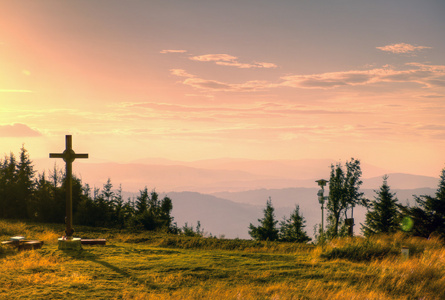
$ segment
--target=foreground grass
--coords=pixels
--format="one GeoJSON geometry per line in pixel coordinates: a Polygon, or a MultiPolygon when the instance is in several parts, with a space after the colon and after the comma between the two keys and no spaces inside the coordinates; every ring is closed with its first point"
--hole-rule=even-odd
{"type": "Polygon", "coordinates": [[[41,250],[17,252],[3,247],[0,253],[0,299],[28,298],[37,299],[256,299],[445,299],[445,251],[440,241],[411,241],[416,247],[414,256],[404,262],[397,253],[389,251],[378,256],[364,259],[348,259],[346,252],[354,252],[371,247],[377,253],[383,253],[376,248],[398,248],[399,240],[410,241],[403,236],[388,237],[376,239],[371,246],[363,244],[369,242],[360,239],[338,240],[322,248],[292,244],[177,237],[144,233],[133,234],[104,229],[79,228],[78,235],[84,237],[104,237],[108,239],[107,246],[84,247],[82,252],[65,252],[57,250],[57,232],[64,232],[59,226],[30,225],[0,221],[0,239],[4,240],[13,235],[25,234],[30,238],[45,239],[45,246],[41,250]]]}

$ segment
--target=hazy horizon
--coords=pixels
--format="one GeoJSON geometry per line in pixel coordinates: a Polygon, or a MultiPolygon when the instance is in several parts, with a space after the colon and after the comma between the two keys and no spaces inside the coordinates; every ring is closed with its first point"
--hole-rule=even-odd
{"type": "MultiPolygon", "coordinates": [[[[115,189],[121,185],[124,191],[135,193],[144,188],[155,189],[160,192],[175,192],[188,191],[209,194],[220,192],[237,192],[260,189],[313,188],[318,188],[316,179],[329,179],[331,162],[335,164],[335,160],[275,160],[267,161],[257,160],[228,159],[220,159],[189,162],[147,160],[130,163],[105,162],[95,163],[85,160],[75,160],[73,170],[74,174],[80,178],[84,184],[100,188],[110,179],[115,189]]],[[[419,174],[396,172],[361,162],[363,184],[362,189],[377,189],[382,185],[384,175],[389,175],[388,183],[394,189],[437,188],[439,173],[435,176],[426,176],[419,174]]],[[[62,160],[38,159],[34,161],[35,169],[41,174],[44,170],[48,176],[56,164],[59,169],[64,169],[64,164],[62,160]]]]}

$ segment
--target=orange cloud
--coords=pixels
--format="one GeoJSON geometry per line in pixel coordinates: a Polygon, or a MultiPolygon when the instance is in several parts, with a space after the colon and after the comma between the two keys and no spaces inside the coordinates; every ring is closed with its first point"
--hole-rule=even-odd
{"type": "Polygon", "coordinates": [[[386,52],[390,52],[396,54],[404,54],[411,53],[425,49],[431,49],[431,47],[421,46],[416,46],[404,43],[400,43],[398,44],[394,44],[388,45],[381,47],[375,47],[378,49],[386,52]]]}
{"type": "Polygon", "coordinates": [[[195,77],[195,76],[186,72],[185,70],[181,69],[171,69],[170,71],[172,75],[178,76],[181,77],[191,77],[189,78],[195,77]]]}
{"type": "Polygon", "coordinates": [[[415,63],[410,63],[406,65],[412,68],[408,70],[396,70],[389,68],[379,68],[363,71],[363,70],[334,72],[306,75],[293,75],[281,77],[285,81],[280,85],[292,87],[314,89],[327,89],[348,86],[364,85],[381,82],[408,82],[421,84],[427,87],[438,86],[445,86],[445,81],[442,76],[445,76],[445,66],[438,66],[415,63]]]}
{"type": "Polygon", "coordinates": [[[248,81],[244,83],[240,84],[235,84],[220,82],[221,81],[203,79],[194,77],[195,78],[188,78],[182,82],[183,84],[191,86],[195,88],[200,89],[212,91],[218,91],[241,92],[249,92],[263,90],[270,88],[273,85],[265,81],[248,81]]]}
{"type": "Polygon", "coordinates": [[[174,75],[187,78],[182,83],[193,87],[199,89],[211,91],[227,91],[250,92],[254,91],[263,90],[274,86],[276,85],[271,84],[266,81],[250,81],[240,84],[225,83],[215,80],[203,79],[189,73],[182,69],[173,69],[169,71],[174,75]]]}
{"type": "Polygon", "coordinates": [[[162,54],[173,53],[185,53],[188,51],[186,50],[163,50],[159,52],[162,54]]]}
{"type": "MultiPolygon", "coordinates": [[[[381,68],[376,68],[368,70],[355,70],[303,75],[290,75],[281,77],[281,83],[274,83],[266,81],[253,80],[242,83],[228,83],[215,80],[200,78],[181,69],[174,69],[170,70],[173,75],[187,78],[182,83],[198,89],[212,91],[223,91],[246,92],[265,90],[280,87],[288,87],[308,89],[330,89],[342,87],[367,85],[377,83],[416,83],[424,86],[428,88],[437,87],[445,87],[445,65],[429,65],[418,63],[409,63],[405,65],[404,70],[398,70],[386,65],[381,68]]],[[[228,62],[223,62],[217,61],[217,63],[230,63],[228,62]]]]}
{"type": "Polygon", "coordinates": [[[237,57],[226,54],[205,54],[207,55],[194,56],[190,58],[191,60],[202,61],[234,61],[238,58],[237,57]]]}
{"type": "Polygon", "coordinates": [[[357,85],[369,83],[374,77],[369,71],[348,71],[344,72],[332,72],[319,74],[303,75],[294,75],[282,77],[285,81],[281,85],[286,86],[304,88],[318,88],[325,89],[338,87],[350,85],[357,85]]]}
{"type": "Polygon", "coordinates": [[[0,137],[34,137],[43,135],[38,131],[33,129],[24,124],[16,123],[12,125],[0,125],[0,137]]]}
{"type": "Polygon", "coordinates": [[[214,62],[219,65],[227,66],[231,66],[241,68],[276,68],[277,66],[272,63],[262,62],[246,63],[242,63],[238,61],[238,57],[233,56],[228,54],[208,54],[204,55],[190,57],[191,60],[206,62],[214,62]]]}

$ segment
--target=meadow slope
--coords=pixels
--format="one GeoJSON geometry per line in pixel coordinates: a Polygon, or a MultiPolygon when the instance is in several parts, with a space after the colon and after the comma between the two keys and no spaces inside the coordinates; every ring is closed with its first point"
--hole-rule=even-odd
{"type": "Polygon", "coordinates": [[[85,246],[81,252],[57,251],[57,234],[64,231],[62,225],[27,224],[22,222],[0,221],[0,239],[5,240],[14,235],[24,235],[46,241],[41,250],[18,252],[3,246],[0,250],[0,299],[166,299],[445,299],[445,251],[441,242],[435,239],[421,240],[399,235],[368,240],[360,238],[337,240],[321,248],[310,245],[175,236],[145,232],[132,233],[106,229],[78,227],[77,236],[93,238],[98,237],[107,238],[107,246],[85,246]],[[409,260],[403,260],[398,253],[402,244],[410,247],[412,254],[409,260]]]}

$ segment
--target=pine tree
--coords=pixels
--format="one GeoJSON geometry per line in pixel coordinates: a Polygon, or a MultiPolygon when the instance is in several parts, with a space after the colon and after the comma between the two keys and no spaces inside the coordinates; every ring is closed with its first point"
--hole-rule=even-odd
{"type": "Polygon", "coordinates": [[[172,227],[173,217],[171,216],[171,212],[173,208],[172,200],[168,197],[167,196],[162,199],[160,206],[159,216],[159,220],[160,226],[165,228],[169,231],[171,231],[172,227]]]}
{"type": "Polygon", "coordinates": [[[102,195],[103,195],[105,201],[109,203],[112,203],[114,200],[115,194],[112,190],[113,186],[110,178],[108,178],[107,183],[103,185],[102,195]]]}
{"type": "Polygon", "coordinates": [[[377,195],[371,204],[371,209],[367,212],[366,217],[365,223],[362,227],[362,230],[365,236],[369,236],[373,234],[382,233],[389,233],[394,232],[398,230],[400,218],[400,214],[397,203],[398,201],[394,194],[390,192],[390,188],[387,183],[387,176],[383,176],[383,183],[379,191],[375,191],[377,195]]]}
{"type": "Polygon", "coordinates": [[[7,182],[6,173],[7,165],[7,161],[6,156],[4,160],[0,160],[0,218],[5,218],[7,210],[6,205],[7,207],[8,201],[6,197],[7,182]]]}
{"type": "Polygon", "coordinates": [[[18,213],[17,212],[17,180],[17,162],[15,157],[12,151],[9,156],[5,156],[4,160],[3,160],[1,165],[0,188],[0,205],[2,206],[1,217],[6,218],[16,218],[18,213]]]}
{"type": "Polygon", "coordinates": [[[29,157],[28,151],[22,146],[20,154],[20,159],[17,165],[17,196],[17,208],[18,213],[17,217],[22,218],[28,218],[28,212],[31,217],[32,213],[32,207],[34,189],[35,183],[34,178],[35,172],[33,168],[32,162],[29,157]]]}
{"type": "Polygon", "coordinates": [[[115,193],[114,198],[114,209],[113,214],[114,212],[113,220],[115,225],[121,228],[124,228],[127,220],[127,216],[126,212],[124,208],[124,203],[122,195],[122,188],[120,184],[118,191],[115,193]]]}
{"type": "Polygon", "coordinates": [[[256,240],[269,240],[271,241],[278,240],[278,230],[276,227],[278,221],[275,220],[274,209],[272,204],[270,196],[266,204],[266,208],[264,210],[264,218],[257,221],[261,224],[257,227],[251,224],[250,224],[249,228],[249,232],[250,236],[256,240]]]}
{"type": "Polygon", "coordinates": [[[140,194],[136,199],[136,212],[137,214],[141,214],[148,210],[148,203],[149,199],[148,190],[146,186],[144,189],[145,190],[140,190],[140,194]]]}
{"type": "Polygon", "coordinates": [[[131,221],[132,221],[133,226],[143,228],[147,230],[162,230],[171,231],[173,218],[170,214],[173,207],[171,199],[165,196],[162,200],[159,200],[159,196],[154,189],[149,196],[147,186],[145,189],[140,191],[140,194],[137,198],[136,205],[136,213],[133,217],[131,221]]]}
{"type": "Polygon", "coordinates": [[[435,197],[431,196],[421,196],[415,198],[418,205],[418,207],[404,209],[414,221],[413,234],[421,236],[428,237],[433,233],[445,238],[445,167],[441,172],[438,188],[436,191],[435,197]]]}
{"type": "Polygon", "coordinates": [[[38,221],[45,222],[56,222],[61,221],[60,216],[64,217],[65,209],[64,202],[61,201],[57,202],[54,195],[55,189],[51,182],[46,179],[45,173],[43,173],[38,175],[36,182],[36,188],[33,207],[33,213],[32,217],[38,221]]]}
{"type": "Polygon", "coordinates": [[[289,219],[285,219],[280,223],[279,238],[281,241],[290,242],[304,243],[310,241],[311,239],[304,230],[305,224],[306,222],[304,218],[300,213],[300,209],[298,205],[297,205],[293,213],[291,214],[289,219]]]}

